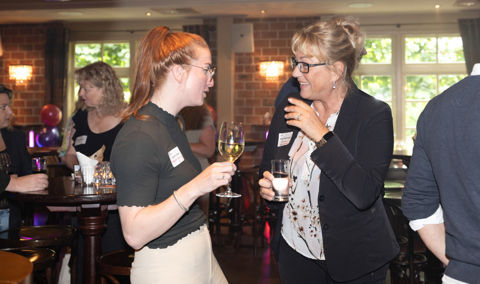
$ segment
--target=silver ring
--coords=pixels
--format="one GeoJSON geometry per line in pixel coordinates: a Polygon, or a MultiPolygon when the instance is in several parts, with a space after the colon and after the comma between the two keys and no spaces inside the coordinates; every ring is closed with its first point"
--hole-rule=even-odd
{"type": "Polygon", "coordinates": [[[301,116],[301,114],[299,114],[296,116],[296,120],[300,120],[301,116]]]}

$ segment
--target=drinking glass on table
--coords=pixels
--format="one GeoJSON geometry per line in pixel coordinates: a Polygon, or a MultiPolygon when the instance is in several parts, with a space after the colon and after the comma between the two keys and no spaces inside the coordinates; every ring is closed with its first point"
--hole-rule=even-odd
{"type": "MultiPolygon", "coordinates": [[[[233,163],[238,159],[243,152],[245,148],[243,127],[242,123],[230,122],[223,122],[220,129],[218,145],[218,149],[221,155],[227,160],[233,163]]],[[[235,197],[239,197],[242,195],[232,192],[231,188],[229,183],[226,191],[222,193],[217,194],[218,197],[225,197],[230,198],[235,197]]]]}
{"type": "Polygon", "coordinates": [[[47,159],[44,157],[35,157],[37,158],[32,158],[32,169],[34,173],[45,173],[46,175],[47,169],[47,159]]]}
{"type": "Polygon", "coordinates": [[[271,167],[271,172],[274,177],[272,183],[275,194],[272,201],[278,201],[283,202],[288,201],[289,187],[289,173],[290,161],[281,159],[279,160],[272,160],[271,163],[272,169],[271,167]]]}

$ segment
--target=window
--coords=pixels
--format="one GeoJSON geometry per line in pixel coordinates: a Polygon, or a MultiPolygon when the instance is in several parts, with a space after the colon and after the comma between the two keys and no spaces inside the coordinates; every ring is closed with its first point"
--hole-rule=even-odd
{"type": "Polygon", "coordinates": [[[465,63],[461,38],[455,35],[430,35],[426,36],[404,35],[393,35],[386,37],[372,37],[367,39],[365,45],[367,53],[363,58],[359,68],[355,73],[354,80],[359,88],[377,98],[386,102],[391,106],[394,119],[395,137],[395,146],[397,150],[413,148],[413,137],[416,131],[417,119],[430,99],[441,93],[449,87],[465,77],[465,63]]]}

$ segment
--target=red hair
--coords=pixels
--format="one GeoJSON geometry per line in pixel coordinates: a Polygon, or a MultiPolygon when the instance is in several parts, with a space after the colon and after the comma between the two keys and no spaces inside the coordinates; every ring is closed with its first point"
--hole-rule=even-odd
{"type": "Polygon", "coordinates": [[[179,32],[172,32],[168,27],[163,26],[152,29],[143,37],[139,45],[136,56],[136,73],[132,99],[130,104],[126,110],[122,114],[124,121],[132,115],[141,120],[145,120],[147,116],[138,115],[138,110],[146,106],[151,99],[155,91],[159,89],[163,84],[167,73],[172,65],[190,64],[192,60],[197,58],[195,53],[197,48],[208,48],[208,46],[203,38],[194,34],[179,32]]]}

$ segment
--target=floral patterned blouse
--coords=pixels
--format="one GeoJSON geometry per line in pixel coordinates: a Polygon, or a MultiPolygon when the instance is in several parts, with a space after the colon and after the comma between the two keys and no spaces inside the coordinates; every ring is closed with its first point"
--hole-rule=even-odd
{"type": "MultiPolygon", "coordinates": [[[[321,171],[310,158],[311,154],[315,149],[315,143],[300,130],[289,152],[289,158],[291,162],[290,175],[293,185],[289,190],[289,199],[283,212],[282,236],[289,245],[297,252],[308,258],[321,260],[325,259],[323,248],[323,240],[321,228],[321,221],[319,216],[318,201],[320,178],[321,171]]],[[[332,132],[340,112],[331,115],[327,120],[326,127],[332,132]]]]}

